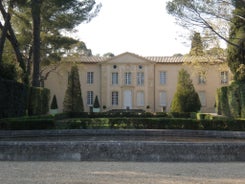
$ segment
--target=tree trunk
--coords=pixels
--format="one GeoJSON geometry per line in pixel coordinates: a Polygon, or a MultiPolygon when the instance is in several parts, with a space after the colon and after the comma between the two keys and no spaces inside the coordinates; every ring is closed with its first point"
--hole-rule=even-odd
{"type": "MultiPolygon", "coordinates": [[[[12,27],[10,21],[11,17],[9,13],[7,13],[2,4],[2,1],[0,1],[0,9],[1,13],[3,16],[5,20],[5,25],[3,26],[0,22],[0,28],[2,31],[2,35],[0,49],[0,59],[2,59],[2,54],[4,46],[5,38],[8,37],[6,38],[10,41],[13,48],[15,52],[16,58],[19,63],[21,68],[22,68],[24,75],[23,74],[23,79],[24,83],[28,84],[28,77],[26,73],[26,66],[21,53],[18,42],[12,27]]],[[[9,6],[11,7],[12,5],[10,4],[9,6]]]]}
{"type": "Polygon", "coordinates": [[[40,65],[40,12],[41,0],[32,0],[32,8],[31,6],[32,11],[33,27],[33,73],[32,82],[32,86],[39,87],[40,87],[40,79],[39,75],[40,65]]]}

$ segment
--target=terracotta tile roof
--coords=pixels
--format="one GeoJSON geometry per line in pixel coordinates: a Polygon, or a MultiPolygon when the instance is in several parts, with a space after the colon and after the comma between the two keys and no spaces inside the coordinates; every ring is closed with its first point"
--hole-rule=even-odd
{"type": "Polygon", "coordinates": [[[144,57],[147,59],[154,62],[159,63],[176,63],[193,62],[197,61],[200,62],[210,62],[208,63],[215,62],[224,62],[224,58],[212,57],[207,57],[201,56],[197,57],[193,56],[186,56],[170,57],[163,57],[159,56],[161,57],[144,57]]]}
{"type": "Polygon", "coordinates": [[[81,57],[80,58],[80,62],[91,63],[99,63],[105,61],[109,59],[108,57],[94,56],[83,56],[81,57]]]}
{"type": "Polygon", "coordinates": [[[146,59],[157,63],[182,63],[183,61],[183,57],[164,57],[160,56],[154,57],[155,56],[151,56],[149,57],[145,57],[146,59]]]}
{"type": "Polygon", "coordinates": [[[85,63],[101,63],[101,62],[110,60],[116,57],[120,57],[121,55],[128,54],[132,55],[136,57],[144,59],[150,61],[154,63],[163,63],[170,64],[172,63],[179,64],[187,62],[196,62],[194,61],[203,62],[207,62],[211,63],[224,62],[225,60],[225,58],[212,57],[201,56],[195,57],[197,56],[179,56],[175,57],[167,56],[150,56],[146,57],[137,55],[132,53],[129,53],[127,52],[114,57],[109,58],[111,57],[92,56],[83,56],[72,58],[67,58],[64,60],[69,62],[69,61],[85,63]]]}

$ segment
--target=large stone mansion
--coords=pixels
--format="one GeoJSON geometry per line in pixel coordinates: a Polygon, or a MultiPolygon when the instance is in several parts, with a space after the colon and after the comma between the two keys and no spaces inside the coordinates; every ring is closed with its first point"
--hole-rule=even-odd
{"type": "Polygon", "coordinates": [[[98,96],[102,112],[113,109],[141,109],[153,112],[169,111],[172,99],[175,94],[179,70],[183,68],[188,71],[191,76],[195,89],[199,95],[200,100],[202,105],[201,112],[215,112],[215,97],[217,88],[228,85],[232,77],[229,69],[227,65],[222,59],[205,57],[190,57],[186,56],[176,57],[144,57],[131,53],[127,52],[111,58],[94,56],[88,57],[83,56],[71,61],[65,61],[56,68],[55,72],[51,72],[48,78],[45,82],[45,87],[51,89],[51,98],[55,93],[60,113],[63,109],[63,101],[68,82],[68,75],[74,62],[78,66],[83,100],[84,102],[85,111],[89,111],[93,105],[95,96],[98,96]]]}

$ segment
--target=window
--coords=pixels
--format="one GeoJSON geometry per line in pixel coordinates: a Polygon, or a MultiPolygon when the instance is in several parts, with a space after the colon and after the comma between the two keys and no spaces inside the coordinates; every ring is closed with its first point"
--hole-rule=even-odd
{"type": "Polygon", "coordinates": [[[137,75],[137,85],[139,86],[143,86],[144,84],[144,73],[142,72],[138,72],[137,75]]]}
{"type": "Polygon", "coordinates": [[[142,90],[141,92],[137,92],[137,97],[136,95],[137,101],[137,106],[144,106],[144,93],[142,90]]]}
{"type": "Polygon", "coordinates": [[[221,74],[221,84],[227,84],[228,82],[228,71],[222,71],[221,74]]]}
{"type": "Polygon", "coordinates": [[[131,72],[126,72],[124,77],[124,81],[125,85],[131,85],[131,72]]]}
{"type": "Polygon", "coordinates": [[[202,106],[206,106],[206,95],[205,91],[199,91],[198,93],[200,101],[202,106]]]}
{"type": "Polygon", "coordinates": [[[160,106],[165,107],[167,106],[167,95],[165,91],[161,91],[159,96],[160,106]]]}
{"type": "Polygon", "coordinates": [[[113,65],[113,69],[116,69],[117,67],[117,65],[113,65]]]}
{"type": "Polygon", "coordinates": [[[117,85],[118,83],[118,73],[117,72],[113,72],[112,75],[112,85],[117,85]]]}
{"type": "Polygon", "coordinates": [[[161,71],[160,74],[160,84],[162,85],[166,84],[167,77],[166,79],[167,76],[165,75],[167,74],[166,71],[161,71]]]}
{"type": "Polygon", "coordinates": [[[87,105],[93,105],[93,91],[87,91],[87,105]]]}
{"type": "Polygon", "coordinates": [[[112,94],[112,104],[113,106],[117,106],[118,104],[118,92],[117,91],[113,91],[112,94]]]}
{"type": "Polygon", "coordinates": [[[87,84],[93,84],[94,78],[94,73],[92,72],[87,72],[87,84]]]}
{"type": "Polygon", "coordinates": [[[198,79],[198,84],[206,84],[206,72],[202,71],[204,72],[199,72],[198,79]]]}

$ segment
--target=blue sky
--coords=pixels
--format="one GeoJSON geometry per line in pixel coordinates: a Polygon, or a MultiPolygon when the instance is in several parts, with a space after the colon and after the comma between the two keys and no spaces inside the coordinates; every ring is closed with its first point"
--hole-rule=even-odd
{"type": "Polygon", "coordinates": [[[85,42],[88,48],[91,49],[94,55],[98,54],[102,55],[105,53],[111,52],[116,55],[125,52],[132,52],[139,55],[146,56],[170,56],[176,53],[180,53],[184,54],[189,52],[190,46],[189,33],[181,27],[175,24],[175,20],[173,16],[168,15],[165,9],[165,4],[168,0],[96,0],[102,3],[102,7],[100,13],[90,22],[86,24],[84,23],[80,25],[77,29],[76,37],[85,42]],[[182,42],[188,43],[186,45],[182,42]]]}

